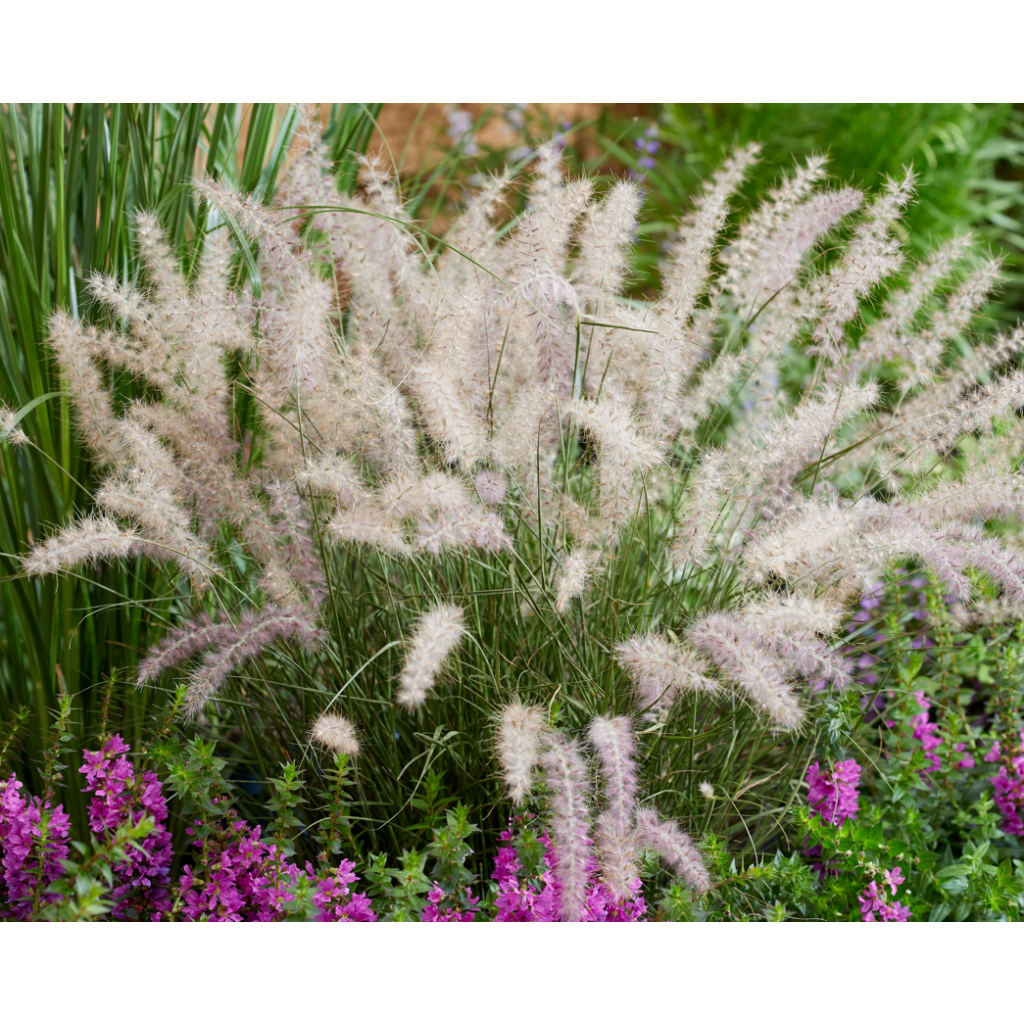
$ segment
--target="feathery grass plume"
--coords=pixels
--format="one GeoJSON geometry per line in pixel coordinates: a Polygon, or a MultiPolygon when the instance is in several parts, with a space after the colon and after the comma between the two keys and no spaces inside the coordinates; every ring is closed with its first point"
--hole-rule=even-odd
{"type": "Polygon", "coordinates": [[[762,640],[761,647],[772,653],[787,669],[790,674],[808,678],[823,678],[837,688],[845,688],[853,682],[852,661],[833,651],[828,643],[808,633],[795,632],[772,635],[762,640]]]}
{"type": "MultiPolygon", "coordinates": [[[[798,277],[807,253],[820,238],[859,207],[863,198],[862,193],[854,189],[846,188],[836,191],[815,193],[783,214],[776,208],[771,230],[751,255],[749,263],[740,279],[739,296],[746,305],[748,318],[759,311],[760,306],[798,277]]],[[[738,266],[739,252],[734,259],[731,250],[726,256],[731,266],[738,266]]]]}
{"type": "Polygon", "coordinates": [[[325,634],[317,628],[309,612],[283,611],[272,606],[259,611],[251,610],[244,613],[219,644],[207,650],[200,665],[190,676],[185,699],[184,713],[187,720],[192,720],[218,691],[234,669],[262,652],[277,640],[291,640],[312,651],[325,638],[325,634]]]}
{"type": "Polygon", "coordinates": [[[475,474],[474,483],[480,500],[486,505],[497,505],[502,503],[506,498],[508,483],[505,475],[495,470],[484,469],[475,474]]]}
{"type": "Polygon", "coordinates": [[[452,604],[439,603],[430,609],[420,621],[412,638],[404,667],[400,676],[400,691],[396,701],[410,711],[424,704],[428,693],[435,685],[437,676],[445,660],[467,632],[463,622],[464,612],[462,608],[452,604]]]}
{"type": "Polygon", "coordinates": [[[809,463],[820,457],[838,427],[851,417],[874,405],[878,400],[878,386],[871,382],[865,385],[825,386],[819,395],[807,396],[798,404],[793,414],[780,419],[767,434],[764,444],[762,479],[755,484],[759,496],[758,502],[762,516],[773,517],[790,505],[796,496],[795,475],[809,463]]]}
{"type": "Polygon", "coordinates": [[[358,755],[360,747],[359,739],[353,724],[340,714],[324,713],[319,716],[311,726],[309,739],[334,753],[342,753],[351,756],[358,755]]]}
{"type": "Polygon", "coordinates": [[[138,666],[137,685],[141,687],[157,678],[164,672],[212,646],[229,643],[233,636],[233,626],[229,623],[217,623],[204,613],[195,620],[187,622],[180,627],[169,630],[161,640],[149,650],[138,666]]]}
{"type": "Polygon", "coordinates": [[[1013,360],[1024,347],[1024,327],[1019,325],[1009,336],[999,335],[994,344],[976,348],[966,357],[954,359],[950,368],[937,375],[917,396],[903,400],[897,408],[879,418],[878,434],[861,451],[859,461],[875,459],[891,493],[897,494],[925,470],[935,454],[948,455],[965,432],[980,428],[985,435],[990,431],[992,418],[1005,417],[1018,399],[1016,382],[1003,376],[991,384],[981,383],[993,376],[996,369],[1013,360]]]}
{"type": "Polygon", "coordinates": [[[727,676],[740,686],[757,708],[766,713],[776,727],[786,731],[796,729],[802,721],[803,713],[795,694],[787,684],[779,661],[767,654],[758,642],[758,638],[733,616],[727,613],[711,613],[690,627],[687,634],[690,641],[724,671],[727,676]]]}
{"type": "Polygon", "coordinates": [[[964,524],[956,527],[949,534],[955,545],[954,551],[960,556],[960,565],[965,568],[973,568],[984,573],[1001,588],[1004,598],[1017,604],[1024,602],[1024,565],[995,538],[986,537],[978,526],[964,524]]]}
{"type": "MultiPolygon", "coordinates": [[[[397,475],[406,475],[418,471],[420,465],[417,453],[417,437],[412,422],[413,418],[408,403],[399,388],[386,381],[382,381],[373,405],[379,427],[379,436],[372,439],[376,445],[370,449],[371,453],[375,450],[379,451],[381,461],[388,472],[397,475]]],[[[375,377],[379,370],[371,363],[371,372],[375,377]]]]}
{"type": "Polygon", "coordinates": [[[570,408],[575,421],[595,438],[599,447],[598,470],[600,497],[600,530],[609,545],[614,546],[623,527],[636,508],[635,489],[637,474],[656,465],[663,458],[663,448],[659,443],[643,435],[634,425],[628,407],[622,403],[604,399],[597,400],[575,399],[570,408]]]}
{"type": "Polygon", "coordinates": [[[497,745],[499,758],[510,799],[516,804],[522,803],[532,786],[532,772],[540,757],[540,741],[544,726],[543,710],[538,707],[524,704],[517,699],[501,710],[497,745]]]}
{"type": "Polygon", "coordinates": [[[635,841],[638,846],[651,849],[664,859],[673,872],[699,893],[707,891],[711,883],[711,879],[700,853],[690,839],[674,821],[661,821],[656,810],[650,807],[637,809],[635,841]]]}
{"type": "Polygon", "coordinates": [[[474,507],[461,509],[443,511],[430,520],[421,522],[415,542],[419,549],[430,554],[436,554],[449,547],[474,546],[484,551],[493,552],[512,550],[513,541],[505,531],[504,523],[498,514],[474,507]]]}
{"type": "Polygon", "coordinates": [[[442,472],[416,477],[396,477],[386,482],[381,489],[380,505],[389,516],[398,519],[414,516],[424,519],[439,511],[465,511],[473,505],[467,486],[461,478],[442,472]]]}
{"type": "Polygon", "coordinates": [[[682,330],[693,312],[698,298],[706,286],[715,241],[728,215],[729,199],[742,182],[748,168],[756,161],[760,148],[756,143],[736,150],[714,177],[697,201],[695,211],[681,226],[680,239],[672,247],[665,277],[664,295],[661,304],[670,321],[682,330]]]}
{"type": "Polygon", "coordinates": [[[447,246],[439,256],[436,266],[441,288],[448,291],[457,289],[468,281],[477,281],[484,273],[476,266],[468,262],[462,254],[468,256],[477,264],[488,267],[493,259],[497,236],[494,220],[503,204],[503,197],[512,182],[512,174],[506,169],[503,173],[490,176],[476,194],[471,198],[465,211],[452,226],[446,237],[447,246]]]}
{"type": "Polygon", "coordinates": [[[809,285],[814,303],[821,307],[821,314],[811,336],[817,351],[833,362],[840,358],[845,325],[859,313],[859,303],[876,284],[899,268],[902,260],[898,242],[889,235],[891,228],[912,196],[915,177],[909,169],[901,180],[889,179],[885,189],[872,203],[865,218],[858,226],[839,263],[809,285]]]}
{"type": "Polygon", "coordinates": [[[582,921],[587,889],[590,852],[589,799],[591,788],[578,740],[567,740],[560,734],[548,735],[541,760],[548,797],[552,844],[556,859],[554,874],[561,887],[559,916],[562,921],[582,921]]]}
{"type": "Polygon", "coordinates": [[[482,420],[473,412],[470,398],[452,377],[448,370],[431,360],[425,360],[412,367],[407,382],[417,401],[417,406],[428,431],[441,447],[443,460],[449,464],[459,464],[468,467],[487,455],[486,428],[482,420]]]}
{"type": "Polygon", "coordinates": [[[990,431],[992,419],[1015,413],[1024,408],[1024,372],[1016,370],[1011,373],[998,377],[991,384],[979,385],[957,404],[956,408],[942,417],[946,421],[936,429],[930,440],[942,454],[948,454],[955,446],[955,442],[960,436],[975,430],[990,431]]]}
{"type": "Polygon", "coordinates": [[[764,584],[772,575],[782,579],[812,579],[821,572],[822,567],[834,564],[839,550],[853,538],[860,523],[860,515],[856,510],[833,503],[823,506],[813,502],[806,502],[794,510],[773,529],[759,529],[743,548],[743,559],[747,576],[756,583],[764,584]]]}
{"type": "Polygon", "coordinates": [[[688,505],[679,522],[677,533],[670,550],[672,561],[678,566],[690,561],[700,566],[706,566],[712,539],[712,529],[721,509],[728,482],[725,472],[726,454],[722,449],[709,449],[703,455],[689,479],[686,493],[688,505]]]}
{"type": "Polygon", "coordinates": [[[990,294],[1000,276],[1001,260],[987,260],[963,282],[956,292],[949,296],[944,307],[933,313],[931,326],[908,344],[901,354],[909,368],[900,386],[904,394],[931,381],[938,370],[949,340],[964,331],[990,294]]]}
{"type": "Polygon", "coordinates": [[[216,572],[209,547],[191,531],[191,516],[181,507],[185,502],[185,478],[168,450],[161,445],[155,435],[129,420],[120,425],[123,452],[131,461],[131,467],[122,479],[110,477],[96,493],[96,501],[109,511],[137,523],[149,543],[163,548],[179,565],[199,594],[209,586],[211,573],[216,572]]]}
{"type": "Polygon", "coordinates": [[[632,724],[627,717],[610,718],[598,716],[592,720],[588,732],[590,743],[597,753],[604,781],[605,809],[598,816],[595,823],[597,855],[603,878],[617,901],[631,896],[631,884],[636,877],[635,850],[633,839],[633,820],[637,788],[637,767],[634,759],[635,743],[632,724]]]}
{"type": "Polygon", "coordinates": [[[867,546],[876,545],[882,557],[892,557],[898,554],[912,554],[920,558],[946,589],[960,600],[969,600],[971,593],[971,584],[962,571],[965,566],[964,553],[941,532],[930,530],[922,526],[903,509],[869,499],[863,499],[861,513],[863,529],[877,531],[868,535],[867,546]]]}
{"type": "Polygon", "coordinates": [[[330,537],[339,542],[363,544],[389,554],[405,557],[412,554],[413,549],[404,536],[400,527],[388,519],[383,513],[373,506],[359,506],[352,509],[340,511],[328,522],[326,528],[330,537]]]}
{"type": "Polygon", "coordinates": [[[656,633],[633,637],[616,645],[616,659],[634,681],[639,703],[645,718],[657,718],[667,714],[679,693],[689,690],[701,693],[713,693],[719,688],[716,680],[708,674],[710,667],[706,661],[692,650],[669,642],[656,633]]]}
{"type": "Polygon", "coordinates": [[[759,296],[765,292],[770,295],[787,282],[788,276],[771,289],[766,286],[777,269],[777,256],[781,246],[772,243],[801,201],[807,198],[815,184],[823,178],[827,161],[824,156],[812,155],[783,180],[754,211],[740,229],[737,238],[719,257],[726,269],[722,286],[737,297],[737,304],[749,317],[759,296]]]}
{"type": "MultiPolygon", "coordinates": [[[[1008,460],[1000,454],[989,460],[986,467],[970,470],[960,478],[943,480],[931,489],[912,498],[908,505],[923,524],[937,527],[950,521],[981,522],[1024,515],[1024,478],[1020,471],[1012,472],[1008,460]]],[[[893,504],[899,505],[905,503],[898,498],[893,504]]]]}
{"type": "Polygon", "coordinates": [[[219,570],[210,564],[212,557],[208,546],[192,533],[187,515],[176,504],[174,495],[169,489],[146,485],[150,482],[143,478],[135,482],[109,481],[97,492],[96,499],[106,510],[139,524],[147,543],[165,553],[165,557],[173,559],[187,576],[196,594],[202,594],[209,587],[211,574],[219,570]]]}
{"type": "Polygon", "coordinates": [[[117,424],[110,397],[92,357],[98,348],[98,333],[95,328],[83,328],[67,314],[57,310],[50,319],[48,340],[63,374],[78,415],[78,427],[85,443],[101,467],[116,463],[120,455],[117,424]]]}
{"type": "Polygon", "coordinates": [[[700,783],[698,788],[701,794],[705,799],[710,801],[715,799],[715,789],[713,784],[705,780],[700,783]]]}
{"type": "Polygon", "coordinates": [[[0,402],[0,442],[16,445],[27,444],[29,439],[19,426],[18,414],[0,402]]]}
{"type": "Polygon", "coordinates": [[[21,561],[24,571],[34,576],[56,573],[84,564],[94,564],[101,561],[132,557],[141,551],[142,538],[137,531],[124,529],[111,517],[90,515],[83,517],[32,549],[21,561]]]}
{"type": "Polygon", "coordinates": [[[587,590],[592,574],[591,567],[592,553],[575,547],[567,555],[559,568],[556,580],[556,611],[560,614],[564,613],[573,599],[582,596],[587,590]]]}
{"type": "Polygon", "coordinates": [[[372,496],[360,473],[350,461],[333,454],[328,455],[317,461],[310,460],[305,468],[299,471],[295,477],[295,483],[315,493],[332,495],[340,508],[352,508],[363,502],[368,504],[372,503],[372,496]]]}
{"type": "Polygon", "coordinates": [[[663,458],[663,449],[657,442],[642,435],[636,428],[625,405],[614,401],[577,399],[571,404],[571,414],[581,427],[593,434],[601,450],[602,459],[606,457],[629,470],[642,470],[651,468],[663,458]]]}
{"type": "Polygon", "coordinates": [[[332,346],[328,328],[328,317],[333,304],[334,292],[330,283],[307,274],[292,273],[287,280],[287,301],[278,305],[266,305],[261,314],[261,328],[267,341],[262,350],[276,385],[286,394],[298,389],[312,392],[326,385],[328,373],[328,355],[332,346]]]}
{"type": "Polygon", "coordinates": [[[763,599],[752,601],[741,609],[741,615],[745,623],[759,635],[788,634],[812,634],[833,635],[843,620],[844,609],[832,601],[815,598],[800,594],[779,595],[773,594],[763,599]]]}
{"type": "Polygon", "coordinates": [[[185,289],[185,279],[170,247],[165,242],[156,216],[149,211],[140,211],[135,218],[137,243],[145,261],[151,283],[160,296],[175,297],[185,289]]]}
{"type": "MultiPolygon", "coordinates": [[[[280,572],[286,588],[297,583],[306,591],[297,593],[299,604],[307,600],[315,607],[322,603],[328,592],[327,580],[302,500],[294,484],[281,482],[269,482],[264,485],[270,500],[268,511],[273,520],[274,530],[281,542],[279,555],[280,561],[274,560],[267,572],[280,572]]],[[[264,584],[269,595],[273,598],[274,592],[264,584]]]]}
{"type": "Polygon", "coordinates": [[[884,316],[867,327],[852,358],[853,368],[857,371],[868,365],[893,359],[906,351],[912,340],[909,336],[913,322],[938,285],[951,274],[957,264],[966,254],[971,244],[970,235],[959,235],[942,244],[923,261],[919,262],[910,276],[907,287],[892,294],[884,304],[884,316]]]}
{"type": "Polygon", "coordinates": [[[680,400],[677,421],[680,430],[685,434],[693,432],[712,410],[719,406],[728,404],[730,396],[737,388],[746,364],[745,360],[737,355],[727,353],[721,355],[709,365],[694,388],[680,400]]]}
{"type": "Polygon", "coordinates": [[[996,370],[1016,360],[1024,349],[1024,326],[1019,325],[1009,334],[999,333],[992,342],[972,348],[969,353],[960,360],[959,367],[943,382],[947,390],[959,388],[961,392],[970,387],[977,381],[987,376],[992,376],[996,370]]]}
{"type": "Polygon", "coordinates": [[[616,295],[621,289],[627,270],[628,251],[634,240],[641,201],[640,187],[633,181],[621,181],[616,183],[604,199],[590,208],[579,240],[580,252],[571,281],[582,300],[591,305],[591,313],[600,313],[599,302],[604,295],[616,295]]]}

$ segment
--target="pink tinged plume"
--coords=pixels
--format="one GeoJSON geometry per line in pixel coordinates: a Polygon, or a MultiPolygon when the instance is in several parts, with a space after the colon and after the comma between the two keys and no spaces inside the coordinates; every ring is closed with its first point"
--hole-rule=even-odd
{"type": "Polygon", "coordinates": [[[168,632],[161,641],[151,648],[139,665],[137,685],[141,686],[157,678],[165,671],[185,661],[213,645],[229,642],[232,635],[233,625],[216,623],[202,613],[197,620],[189,622],[168,632]]]}
{"type": "Polygon", "coordinates": [[[577,740],[567,741],[558,733],[549,739],[549,746],[540,759],[550,796],[551,830],[553,834],[553,846],[557,859],[554,869],[555,876],[561,887],[560,919],[564,921],[579,921],[583,919],[589,880],[588,864],[590,856],[589,824],[587,814],[590,787],[585,766],[577,740]]]}
{"type": "Polygon", "coordinates": [[[660,821],[657,812],[652,808],[643,808],[637,811],[635,839],[637,845],[651,849],[662,857],[679,878],[684,879],[696,892],[706,892],[710,886],[710,876],[705,866],[701,855],[688,836],[673,821],[660,821]]]}
{"type": "Polygon", "coordinates": [[[260,654],[276,640],[293,640],[312,650],[323,638],[324,634],[316,628],[310,611],[285,611],[269,606],[261,611],[243,613],[237,625],[230,626],[222,642],[208,650],[202,662],[190,678],[185,703],[186,719],[193,719],[226,680],[232,671],[246,661],[260,654]]]}
{"type": "Polygon", "coordinates": [[[766,242],[758,258],[758,269],[762,271],[761,295],[770,295],[789,284],[799,273],[805,254],[821,236],[858,208],[863,198],[862,193],[854,189],[846,188],[838,191],[815,193],[805,202],[795,208],[766,242]]]}
{"type": "Polygon", "coordinates": [[[633,896],[632,885],[636,879],[635,848],[632,835],[637,785],[637,770],[634,758],[635,744],[631,721],[625,717],[610,718],[594,717],[589,729],[589,740],[597,753],[605,783],[606,808],[599,816],[596,823],[598,859],[604,880],[616,901],[633,896]]]}
{"type": "Polygon", "coordinates": [[[560,614],[564,613],[573,599],[582,596],[588,587],[591,571],[587,552],[576,548],[568,554],[556,578],[556,611],[560,614]]]}
{"type": "Polygon", "coordinates": [[[689,638],[692,644],[706,654],[745,691],[755,705],[767,714],[776,726],[783,730],[794,730],[802,721],[802,713],[796,696],[787,684],[780,664],[760,647],[757,636],[733,616],[725,613],[714,613],[697,622],[689,631],[689,638]]]}

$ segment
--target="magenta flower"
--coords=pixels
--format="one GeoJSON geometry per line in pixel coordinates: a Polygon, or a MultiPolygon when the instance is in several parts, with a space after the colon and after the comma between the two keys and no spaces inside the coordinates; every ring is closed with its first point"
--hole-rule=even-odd
{"type": "Polygon", "coordinates": [[[909,920],[911,916],[911,911],[907,908],[902,906],[898,901],[890,905],[882,905],[878,911],[883,922],[905,922],[909,920]]]}
{"type": "Polygon", "coordinates": [[[913,727],[913,738],[920,740],[930,766],[924,769],[925,773],[941,769],[941,760],[938,755],[931,752],[941,745],[942,741],[939,737],[934,735],[938,728],[938,724],[930,722],[928,712],[931,707],[930,702],[926,699],[923,691],[915,691],[914,695],[922,712],[910,719],[910,723],[913,727]]]}
{"type": "MultiPolygon", "coordinates": [[[[284,918],[289,903],[294,901],[294,888],[304,871],[281,858],[276,845],[262,842],[260,826],[251,826],[228,810],[225,820],[216,823],[219,854],[196,870],[186,868],[179,882],[179,892],[184,898],[184,916],[189,920],[234,921],[275,921],[284,918]]],[[[377,920],[367,896],[352,891],[351,884],[358,880],[352,861],[342,860],[334,873],[318,880],[312,899],[318,910],[317,921],[365,922],[377,920]]],[[[306,863],[305,876],[316,878],[312,866],[306,863]]],[[[194,840],[192,845],[204,852],[203,840],[194,840]]]]}
{"type": "Polygon", "coordinates": [[[427,897],[428,903],[421,916],[421,922],[473,922],[476,913],[475,906],[479,901],[479,897],[474,897],[470,889],[466,888],[466,894],[470,909],[460,915],[458,908],[444,909],[440,907],[441,902],[448,896],[436,882],[427,897]]]}
{"type": "MultiPolygon", "coordinates": [[[[968,753],[956,763],[955,767],[964,770],[975,767],[975,761],[972,754],[968,753]]],[[[965,751],[966,743],[959,743],[953,746],[954,752],[959,753],[965,751]]]]}
{"type": "MultiPolygon", "coordinates": [[[[994,802],[1004,817],[1000,826],[1003,832],[1009,835],[1024,836],[1024,754],[1011,758],[1009,767],[1004,764],[1000,766],[998,774],[990,779],[994,789],[994,802]]],[[[995,742],[992,748],[984,758],[984,762],[995,762],[1003,756],[999,742],[995,742]]],[[[1024,730],[1019,736],[1024,746],[1024,730]]]]}
{"type": "Polygon", "coordinates": [[[905,882],[905,878],[902,876],[901,867],[896,867],[893,871],[886,870],[884,873],[884,884],[889,886],[892,895],[895,895],[899,886],[905,882]]]}
{"type": "Polygon", "coordinates": [[[859,895],[860,909],[863,922],[871,922],[875,921],[875,912],[883,905],[883,901],[878,892],[877,883],[873,880],[864,891],[859,895]]]}
{"type": "MultiPolygon", "coordinates": [[[[353,892],[349,886],[360,879],[353,871],[354,862],[343,859],[333,874],[318,882],[317,891],[313,898],[314,903],[320,910],[317,921],[371,922],[376,920],[376,915],[372,910],[370,900],[365,894],[353,892]]],[[[311,870],[307,864],[307,871],[311,870]]]]}
{"type": "Polygon", "coordinates": [[[808,800],[812,809],[817,810],[824,822],[840,826],[848,818],[855,819],[858,811],[858,790],[861,768],[854,758],[836,764],[832,772],[821,771],[818,761],[810,766],[805,777],[809,787],[808,800]]]}
{"type": "Polygon", "coordinates": [[[164,824],[168,816],[160,782],[155,773],[145,772],[138,778],[128,757],[129,747],[119,735],[113,735],[99,752],[83,751],[84,765],[78,770],[87,777],[83,791],[94,795],[89,807],[89,822],[92,832],[103,835],[127,824],[136,824],[148,815],[155,823],[154,829],[135,846],[126,848],[127,860],[117,860],[110,865],[117,882],[110,895],[113,904],[112,915],[115,919],[146,917],[155,921],[171,910],[170,887],[171,837],[164,824]]]}
{"type": "Polygon", "coordinates": [[[22,920],[31,916],[37,903],[41,907],[60,898],[44,892],[49,884],[65,873],[61,861],[68,857],[69,818],[60,804],[55,808],[38,797],[24,798],[21,794],[22,785],[13,775],[5,782],[0,782],[0,868],[0,919],[7,917],[22,920]]]}

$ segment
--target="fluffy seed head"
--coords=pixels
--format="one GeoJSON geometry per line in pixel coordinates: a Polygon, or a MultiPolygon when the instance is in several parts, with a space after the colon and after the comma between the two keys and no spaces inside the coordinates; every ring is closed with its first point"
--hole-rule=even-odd
{"type": "Polygon", "coordinates": [[[583,550],[575,549],[568,554],[559,572],[556,582],[556,609],[560,614],[565,612],[571,600],[582,595],[586,591],[590,576],[589,560],[587,554],[583,550]]]}
{"type": "Polygon", "coordinates": [[[349,720],[338,714],[324,713],[311,726],[310,739],[334,753],[341,753],[351,756],[357,756],[360,747],[355,727],[349,720]]]}
{"type": "Polygon", "coordinates": [[[478,472],[475,478],[476,489],[481,501],[485,504],[490,505],[500,504],[505,498],[507,491],[507,479],[504,474],[493,470],[484,469],[478,472]]]}
{"type": "Polygon", "coordinates": [[[411,711],[423,704],[430,689],[435,685],[437,675],[445,660],[467,631],[463,621],[464,613],[462,608],[451,604],[437,604],[422,618],[412,639],[404,668],[400,677],[400,691],[396,701],[411,711]]]}
{"type": "Polygon", "coordinates": [[[544,725],[542,708],[524,704],[517,699],[502,710],[498,738],[498,752],[509,794],[514,803],[521,803],[531,789],[533,769],[539,759],[539,742],[544,725]]]}
{"type": "Polygon", "coordinates": [[[13,445],[24,444],[28,442],[28,437],[20,428],[16,413],[0,402],[0,442],[6,442],[13,445]]]}

